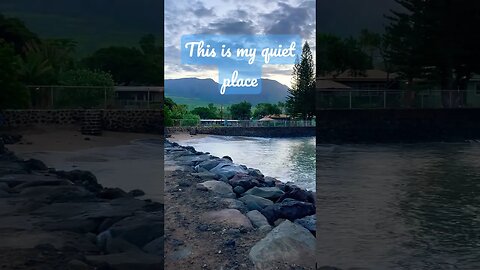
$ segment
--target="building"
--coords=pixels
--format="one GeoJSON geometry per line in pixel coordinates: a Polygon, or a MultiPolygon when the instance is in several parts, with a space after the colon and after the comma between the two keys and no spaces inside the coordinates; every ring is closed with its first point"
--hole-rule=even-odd
{"type": "MultiPolygon", "coordinates": [[[[320,81],[323,85],[319,85],[323,88],[330,86],[334,89],[341,89],[345,86],[350,89],[359,90],[381,90],[392,89],[394,90],[399,89],[400,84],[398,80],[398,75],[394,73],[390,74],[384,71],[375,69],[370,69],[363,72],[355,72],[348,70],[344,72],[339,74],[335,74],[331,73],[326,75],[327,76],[322,76],[317,79],[317,83],[320,81]]],[[[319,87],[317,84],[317,89],[319,87]]]]}
{"type": "Polygon", "coordinates": [[[140,86],[117,86],[114,88],[115,98],[115,106],[125,108],[159,108],[163,102],[164,98],[164,87],[140,86]]]}

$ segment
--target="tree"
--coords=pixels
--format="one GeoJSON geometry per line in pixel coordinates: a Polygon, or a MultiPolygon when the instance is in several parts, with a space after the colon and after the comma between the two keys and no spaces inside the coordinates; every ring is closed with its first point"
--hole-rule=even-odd
{"type": "Polygon", "coordinates": [[[38,42],[39,40],[36,34],[30,31],[21,20],[14,18],[7,18],[0,14],[0,39],[5,41],[8,44],[12,45],[16,54],[23,54],[23,49],[25,45],[30,42],[38,42]]]}
{"type": "Polygon", "coordinates": [[[200,118],[198,115],[190,113],[187,106],[179,104],[174,103],[171,108],[166,106],[164,110],[165,116],[165,126],[194,126],[198,124],[200,120],[200,118]]]}
{"type": "Polygon", "coordinates": [[[220,114],[218,108],[214,106],[215,105],[211,103],[206,107],[197,107],[192,110],[191,113],[194,114],[198,115],[201,119],[218,119],[220,118],[220,114]]]}
{"type": "Polygon", "coordinates": [[[55,106],[58,108],[72,107],[87,108],[93,108],[105,105],[105,102],[112,99],[114,92],[113,88],[114,84],[111,74],[101,71],[93,71],[85,69],[76,69],[62,72],[59,77],[59,85],[70,86],[81,86],[78,88],[74,88],[70,87],[66,88],[60,88],[56,95],[56,101],[55,106]],[[89,87],[81,87],[83,86],[91,86],[89,87]]]}
{"type": "MultiPolygon", "coordinates": [[[[444,0],[432,1],[410,0],[396,0],[406,11],[393,11],[389,17],[390,23],[386,29],[386,40],[388,47],[387,56],[391,62],[408,81],[409,89],[413,90],[413,78],[419,78],[435,81],[443,90],[464,90],[473,73],[480,72],[480,53],[478,49],[480,45],[480,40],[471,34],[471,27],[480,24],[480,3],[476,1],[461,0],[457,1],[444,0]]],[[[453,99],[457,101],[453,104],[448,102],[450,91],[444,98],[444,106],[461,106],[464,97],[457,96],[453,99]]]]}
{"type": "Polygon", "coordinates": [[[256,105],[254,109],[253,116],[255,119],[259,119],[268,115],[276,115],[281,114],[281,111],[279,107],[275,104],[264,103],[260,103],[256,105]]]}
{"type": "Polygon", "coordinates": [[[20,109],[28,107],[30,102],[30,96],[28,90],[19,80],[20,76],[19,72],[20,66],[20,58],[16,55],[12,45],[6,43],[0,40],[0,109],[20,109]]]}
{"type": "Polygon", "coordinates": [[[302,51],[301,59],[297,59],[297,63],[294,65],[293,74],[292,85],[289,89],[289,95],[287,98],[287,104],[288,112],[293,116],[299,115],[304,119],[311,119],[315,114],[315,82],[316,84],[315,75],[315,69],[312,54],[309,46],[307,42],[305,42],[302,51]]]}
{"type": "Polygon", "coordinates": [[[229,108],[230,114],[231,114],[231,118],[235,120],[249,120],[251,117],[252,112],[251,114],[252,105],[248,102],[244,101],[236,104],[232,104],[229,108]]]}

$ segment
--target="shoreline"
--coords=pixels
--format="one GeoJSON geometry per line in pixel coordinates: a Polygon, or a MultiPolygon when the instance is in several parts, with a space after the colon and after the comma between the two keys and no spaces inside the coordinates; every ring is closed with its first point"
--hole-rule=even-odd
{"type": "Polygon", "coordinates": [[[163,204],[149,200],[138,199],[144,194],[140,189],[127,192],[119,188],[102,186],[97,181],[95,175],[88,171],[76,170],[63,171],[47,167],[42,161],[35,159],[23,160],[4,147],[3,136],[0,136],[0,236],[3,240],[0,244],[0,265],[9,269],[99,269],[125,269],[129,268],[150,269],[163,269],[164,209],[163,204]]]}
{"type": "Polygon", "coordinates": [[[258,170],[234,163],[229,157],[220,158],[196,150],[190,146],[183,146],[165,139],[165,200],[168,206],[165,213],[166,221],[166,242],[165,246],[166,268],[170,266],[179,269],[215,269],[240,265],[239,269],[283,269],[294,266],[298,269],[315,269],[316,221],[315,194],[299,188],[291,183],[283,183],[273,178],[264,175],[258,170]],[[226,233],[216,234],[217,231],[226,233]],[[209,242],[208,247],[203,244],[209,242]],[[178,253],[182,254],[179,259],[178,253]]]}

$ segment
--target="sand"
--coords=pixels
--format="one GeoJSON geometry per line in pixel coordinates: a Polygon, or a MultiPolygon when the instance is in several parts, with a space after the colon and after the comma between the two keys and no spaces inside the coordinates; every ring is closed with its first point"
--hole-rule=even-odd
{"type": "Polygon", "coordinates": [[[118,187],[127,191],[134,189],[140,189],[146,192],[146,197],[163,203],[163,135],[103,131],[102,136],[84,136],[74,127],[45,126],[14,131],[24,136],[20,143],[6,146],[18,156],[24,159],[33,158],[41,160],[49,167],[59,170],[73,170],[77,169],[90,171],[95,174],[100,184],[106,187],[118,187]]]}
{"type": "Polygon", "coordinates": [[[209,136],[208,134],[204,134],[190,135],[189,133],[185,132],[178,132],[171,134],[171,136],[167,139],[170,140],[171,142],[175,142],[180,143],[187,140],[196,139],[200,139],[209,136]]]}

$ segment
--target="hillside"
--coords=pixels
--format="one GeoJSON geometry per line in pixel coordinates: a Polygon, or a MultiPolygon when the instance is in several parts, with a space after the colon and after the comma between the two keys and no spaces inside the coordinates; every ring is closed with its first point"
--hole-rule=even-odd
{"type": "Polygon", "coordinates": [[[226,105],[243,101],[247,101],[253,104],[264,103],[271,103],[284,102],[288,94],[288,87],[276,81],[267,79],[262,79],[262,93],[258,95],[221,95],[219,92],[218,83],[211,79],[185,78],[180,79],[171,79],[165,80],[165,95],[180,103],[190,105],[202,105],[210,103],[226,105]]]}

